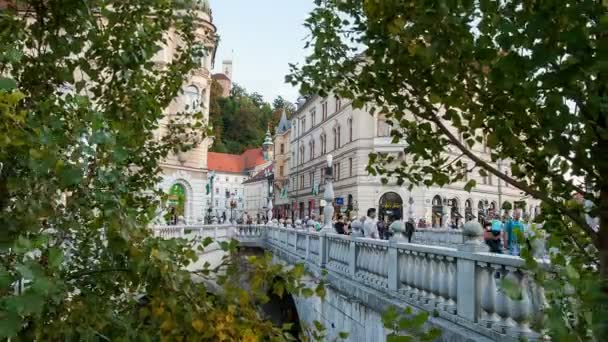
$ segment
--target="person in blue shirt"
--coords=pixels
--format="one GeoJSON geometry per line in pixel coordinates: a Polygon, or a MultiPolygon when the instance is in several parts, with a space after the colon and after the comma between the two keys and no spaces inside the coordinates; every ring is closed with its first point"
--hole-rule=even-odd
{"type": "Polygon", "coordinates": [[[519,256],[520,250],[520,245],[521,241],[518,241],[517,234],[518,230],[521,234],[525,234],[525,228],[524,224],[520,220],[520,215],[519,211],[515,211],[512,218],[505,224],[505,230],[507,237],[507,247],[510,255],[519,256]]]}
{"type": "Polygon", "coordinates": [[[503,233],[503,223],[496,214],[490,222],[490,239],[488,240],[488,244],[490,248],[490,252],[497,253],[502,253],[501,240],[503,233]]]}

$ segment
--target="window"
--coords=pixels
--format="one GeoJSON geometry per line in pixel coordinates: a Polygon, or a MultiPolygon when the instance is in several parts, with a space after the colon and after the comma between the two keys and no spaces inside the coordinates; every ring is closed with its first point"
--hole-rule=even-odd
{"type": "MultiPolygon", "coordinates": [[[[504,182],[504,186],[508,188],[509,187],[509,183],[508,182],[504,182]]],[[[509,175],[508,171],[505,171],[505,176],[508,177],[509,177],[509,175]]]]}
{"type": "Polygon", "coordinates": [[[238,194],[238,189],[234,189],[234,195],[237,196],[238,194]]]}
{"type": "Polygon", "coordinates": [[[324,168],[322,168],[320,174],[320,185],[324,185],[325,183],[325,175],[326,169],[324,168]]]}
{"type": "Polygon", "coordinates": [[[310,160],[313,160],[315,157],[315,141],[313,140],[311,140],[310,147],[310,160]]]}
{"type": "Polygon", "coordinates": [[[327,119],[328,111],[327,103],[326,101],[321,104],[322,110],[322,120],[326,120],[327,119]]]}
{"type": "Polygon", "coordinates": [[[463,173],[464,177],[464,181],[468,181],[468,165],[467,163],[463,163],[461,172],[463,173]]]}
{"type": "Polygon", "coordinates": [[[311,171],[309,175],[309,185],[312,187],[314,183],[314,171],[311,171]]]}
{"type": "Polygon", "coordinates": [[[333,131],[334,138],[333,145],[333,150],[336,150],[338,145],[337,144],[337,128],[334,128],[333,131]]]}
{"type": "Polygon", "coordinates": [[[379,116],[377,121],[378,125],[377,130],[377,136],[380,137],[389,137],[391,132],[391,127],[387,119],[383,116],[379,116]]]}
{"type": "Polygon", "coordinates": [[[488,181],[489,185],[493,185],[493,181],[491,173],[489,176],[488,174],[488,181]]]}
{"type": "Polygon", "coordinates": [[[487,185],[488,183],[487,176],[482,176],[482,184],[487,185]]]}
{"type": "Polygon", "coordinates": [[[323,134],[320,136],[321,150],[321,155],[324,155],[326,152],[326,138],[325,134],[323,134]]]}
{"type": "Polygon", "coordinates": [[[313,108],[313,111],[312,109],[310,113],[311,119],[311,127],[313,127],[316,123],[316,112],[313,108]]]}
{"type": "Polygon", "coordinates": [[[304,157],[305,153],[305,149],[304,146],[301,146],[300,149],[300,164],[303,164],[305,159],[304,157]]]}
{"type": "Polygon", "coordinates": [[[337,147],[340,148],[341,146],[341,128],[339,125],[337,128],[337,147]]]}
{"type": "Polygon", "coordinates": [[[353,159],[351,158],[349,158],[349,177],[352,177],[353,175],[353,159]]]}
{"type": "Polygon", "coordinates": [[[219,189],[217,186],[215,189],[215,193],[218,194],[219,194],[219,189]]]}
{"type": "Polygon", "coordinates": [[[341,108],[341,99],[339,97],[335,97],[335,112],[338,112],[341,108]]]}
{"type": "Polygon", "coordinates": [[[285,166],[281,165],[279,167],[279,174],[281,177],[284,176],[284,167],[285,166]]]}
{"type": "Polygon", "coordinates": [[[229,182],[229,178],[227,177],[225,179],[227,184],[229,182]]]}
{"type": "Polygon", "coordinates": [[[303,118],[302,120],[302,124],[301,127],[302,125],[301,129],[302,127],[301,133],[304,133],[306,130],[306,118],[303,118]]]}
{"type": "Polygon", "coordinates": [[[348,121],[349,136],[349,140],[347,141],[352,142],[353,140],[353,120],[351,117],[348,121]]]}
{"type": "Polygon", "coordinates": [[[216,208],[219,204],[218,200],[216,198],[215,203],[216,208]]]}
{"type": "Polygon", "coordinates": [[[187,86],[184,90],[184,100],[186,108],[185,107],[185,112],[189,113],[193,113],[199,110],[200,99],[199,92],[197,87],[193,85],[189,85],[191,86],[187,86]]]}
{"type": "Polygon", "coordinates": [[[284,144],[280,144],[280,154],[284,154],[284,144]]]}
{"type": "Polygon", "coordinates": [[[304,174],[300,175],[300,181],[299,188],[302,189],[304,188],[304,175],[302,175],[304,174]]]}

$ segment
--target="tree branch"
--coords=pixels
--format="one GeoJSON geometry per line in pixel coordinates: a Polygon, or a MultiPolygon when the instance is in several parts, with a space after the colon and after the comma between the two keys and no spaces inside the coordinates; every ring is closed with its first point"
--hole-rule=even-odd
{"type": "Polygon", "coordinates": [[[79,278],[83,276],[88,275],[100,273],[127,272],[131,271],[131,269],[123,268],[111,268],[109,269],[102,269],[86,271],[75,273],[71,275],[68,276],[68,280],[79,278]]]}
{"type": "Polygon", "coordinates": [[[519,182],[507,176],[473,153],[456,138],[443,123],[439,117],[433,112],[429,111],[431,116],[430,120],[434,122],[444,135],[445,134],[452,143],[454,145],[460,149],[463,153],[477,164],[493,174],[507,183],[540,200],[544,201],[553,206],[570,218],[574,222],[583,228],[583,229],[592,239],[597,247],[597,233],[586,223],[582,217],[575,212],[567,208],[562,204],[550,197],[545,193],[536,190],[521,182],[519,182]]]}

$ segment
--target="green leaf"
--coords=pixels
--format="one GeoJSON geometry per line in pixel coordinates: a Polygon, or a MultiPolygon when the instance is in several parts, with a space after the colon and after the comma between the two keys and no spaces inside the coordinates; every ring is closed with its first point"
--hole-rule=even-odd
{"type": "Polygon", "coordinates": [[[314,320],[313,322],[314,326],[317,331],[322,332],[326,330],[325,326],[320,322],[318,320],[314,320]]]}
{"type": "Polygon", "coordinates": [[[476,185],[476,181],[473,179],[471,179],[465,184],[464,189],[465,191],[470,192],[476,185]]]}
{"type": "Polygon", "coordinates": [[[53,247],[49,249],[49,254],[48,263],[50,268],[54,269],[58,269],[61,265],[63,261],[63,251],[57,247],[53,247]]]}
{"type": "Polygon", "coordinates": [[[4,77],[0,77],[0,90],[9,91],[14,89],[17,88],[17,84],[15,80],[11,78],[4,77]]]}
{"type": "Polygon", "coordinates": [[[301,294],[305,297],[312,297],[314,295],[314,291],[312,289],[308,288],[304,288],[301,290],[301,294]]]}
{"type": "Polygon", "coordinates": [[[565,268],[566,274],[569,279],[576,279],[576,280],[580,279],[580,275],[576,269],[571,265],[573,264],[567,264],[565,268]]]}
{"type": "Polygon", "coordinates": [[[522,290],[518,283],[506,277],[500,281],[499,287],[507,296],[513,300],[517,300],[518,301],[522,299],[522,290]]]}
{"type": "Polygon", "coordinates": [[[2,312],[2,317],[0,320],[0,338],[7,338],[16,336],[21,328],[22,322],[19,316],[14,312],[2,312]]]}
{"type": "Polygon", "coordinates": [[[415,337],[410,336],[398,335],[394,334],[391,334],[387,335],[387,342],[411,342],[415,341],[414,338],[415,337]]]}
{"type": "Polygon", "coordinates": [[[340,332],[339,334],[339,338],[342,339],[347,339],[349,337],[349,333],[347,332],[340,332]]]}

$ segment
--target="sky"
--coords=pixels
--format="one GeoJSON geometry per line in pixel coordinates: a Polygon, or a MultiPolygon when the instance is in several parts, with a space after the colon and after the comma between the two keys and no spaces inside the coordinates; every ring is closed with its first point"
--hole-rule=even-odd
{"type": "Polygon", "coordinates": [[[312,0],[210,0],[214,20],[220,40],[216,55],[214,72],[221,72],[223,59],[233,59],[233,82],[242,86],[249,92],[259,92],[268,103],[280,95],[292,102],[296,101],[298,94],[297,88],[285,83],[284,78],[289,70],[288,63],[303,63],[305,56],[304,46],[307,33],[303,23],[314,5],[312,0]]]}

